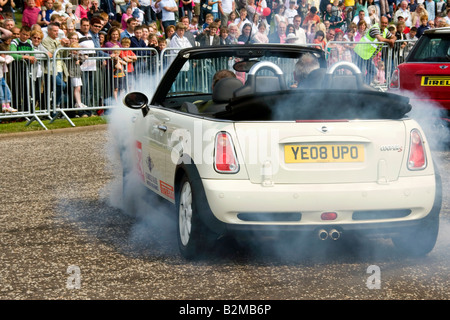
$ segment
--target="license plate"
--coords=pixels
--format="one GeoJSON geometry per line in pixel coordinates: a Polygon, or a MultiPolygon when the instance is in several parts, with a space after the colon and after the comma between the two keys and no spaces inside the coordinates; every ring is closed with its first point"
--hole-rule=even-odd
{"type": "Polygon", "coordinates": [[[287,145],[284,147],[285,159],[285,163],[304,163],[327,162],[364,162],[364,146],[357,144],[346,144],[344,145],[287,145]]]}
{"type": "Polygon", "coordinates": [[[421,82],[421,86],[450,86],[450,77],[446,76],[422,76],[421,82]]]}

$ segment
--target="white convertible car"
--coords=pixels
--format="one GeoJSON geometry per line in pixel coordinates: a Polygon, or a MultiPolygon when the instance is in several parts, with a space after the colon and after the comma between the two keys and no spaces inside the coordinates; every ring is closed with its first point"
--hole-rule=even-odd
{"type": "MultiPolygon", "coordinates": [[[[361,72],[351,63],[341,62],[327,69],[323,51],[292,45],[247,45],[188,48],[179,52],[162,79],[150,103],[144,94],[137,92],[129,93],[124,99],[125,106],[140,110],[133,124],[133,152],[136,156],[136,166],[143,183],[152,191],[175,205],[178,218],[178,240],[181,254],[192,259],[222,235],[248,231],[261,232],[304,233],[322,240],[336,240],[353,233],[390,237],[401,251],[414,255],[424,255],[432,250],[437,239],[441,204],[441,182],[432,159],[428,141],[418,123],[405,115],[412,109],[408,99],[394,94],[374,91],[362,84],[361,72]]],[[[124,166],[124,175],[131,169],[124,166]]]]}

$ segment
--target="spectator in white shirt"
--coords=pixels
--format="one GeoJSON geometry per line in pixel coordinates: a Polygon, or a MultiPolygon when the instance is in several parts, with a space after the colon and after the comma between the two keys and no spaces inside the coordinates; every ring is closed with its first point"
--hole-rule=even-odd
{"type": "Polygon", "coordinates": [[[409,10],[407,6],[408,6],[408,2],[404,0],[400,3],[400,6],[396,12],[394,16],[394,22],[397,23],[398,21],[398,17],[400,16],[404,17],[405,23],[405,24],[407,27],[411,27],[411,15],[409,10]]]}

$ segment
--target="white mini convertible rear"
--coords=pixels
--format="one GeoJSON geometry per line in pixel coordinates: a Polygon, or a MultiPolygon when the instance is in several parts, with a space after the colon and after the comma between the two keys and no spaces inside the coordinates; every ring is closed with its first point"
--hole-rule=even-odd
{"type": "Polygon", "coordinates": [[[178,218],[178,240],[181,253],[185,258],[193,258],[222,235],[248,231],[265,233],[271,231],[309,234],[322,240],[337,240],[349,234],[359,232],[392,238],[395,245],[411,255],[425,255],[433,249],[438,235],[441,200],[441,184],[425,134],[416,121],[406,116],[411,109],[408,99],[394,94],[373,91],[363,85],[360,71],[353,64],[341,63],[327,70],[323,53],[312,48],[276,45],[239,45],[188,49],[180,51],[161,81],[150,103],[142,93],[129,93],[123,101],[128,107],[142,110],[135,119],[133,151],[142,181],[149,189],[175,205],[178,218]],[[309,86],[302,86],[294,72],[300,70],[297,63],[305,53],[314,56],[321,66],[322,78],[303,79],[309,86]],[[236,75],[213,82],[214,76],[221,70],[229,70],[236,75]]]}

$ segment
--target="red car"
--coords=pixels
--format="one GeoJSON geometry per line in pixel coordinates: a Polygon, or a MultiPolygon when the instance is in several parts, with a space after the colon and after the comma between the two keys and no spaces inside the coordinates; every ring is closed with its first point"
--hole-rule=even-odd
{"type": "Polygon", "coordinates": [[[389,90],[394,91],[401,91],[402,94],[408,95],[414,104],[414,100],[422,101],[428,103],[435,102],[447,110],[446,114],[442,116],[446,121],[450,122],[450,26],[445,28],[431,29],[424,32],[404,62],[397,67],[392,76],[389,90]]]}

